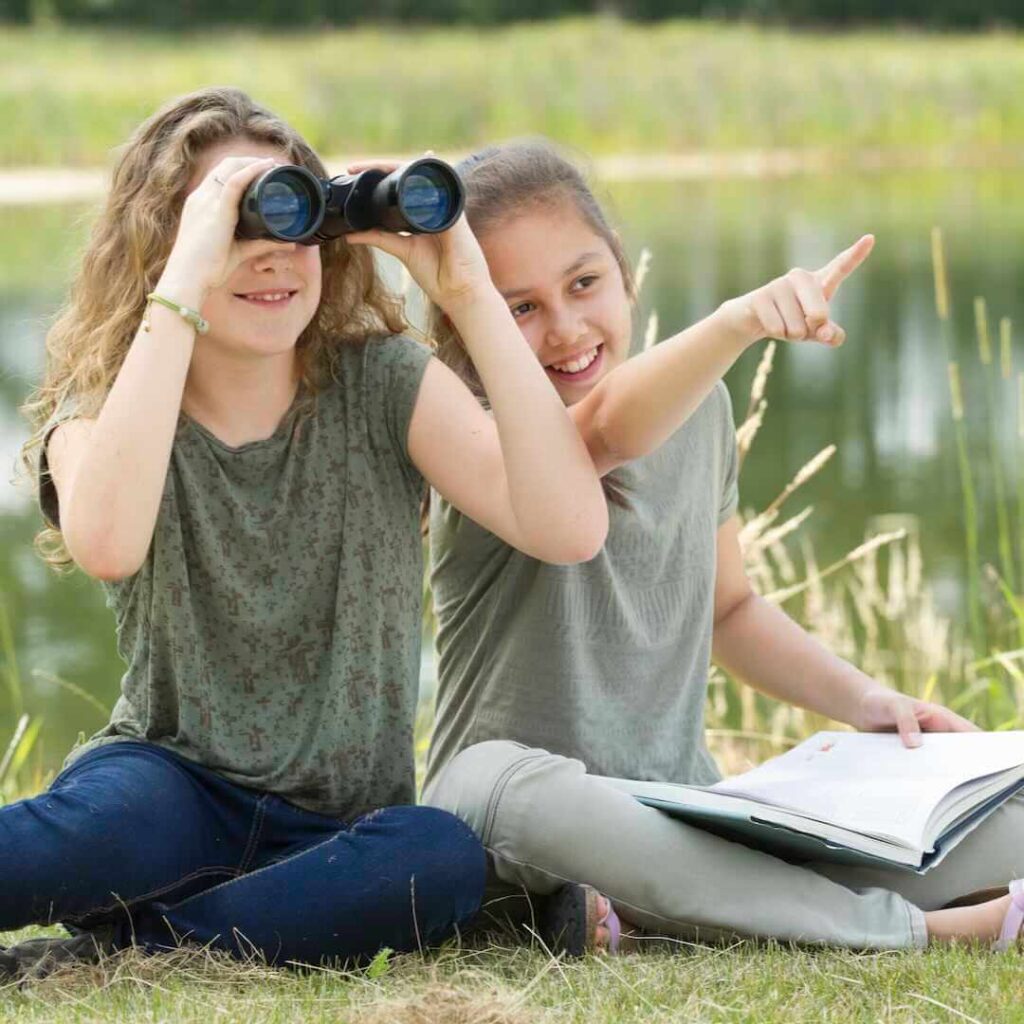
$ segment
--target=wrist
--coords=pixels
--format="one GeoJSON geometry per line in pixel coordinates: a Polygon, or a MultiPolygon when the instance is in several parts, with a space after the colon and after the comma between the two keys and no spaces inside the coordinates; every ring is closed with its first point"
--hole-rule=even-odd
{"type": "Polygon", "coordinates": [[[511,317],[507,305],[489,280],[460,290],[457,294],[444,297],[437,302],[460,333],[463,325],[467,326],[482,315],[498,315],[504,317],[511,317]]]}
{"type": "Polygon", "coordinates": [[[873,680],[861,681],[861,685],[852,697],[850,713],[842,719],[858,731],[871,731],[879,726],[879,722],[870,714],[869,703],[874,696],[890,693],[890,688],[882,685],[873,680]]]}
{"type": "Polygon", "coordinates": [[[152,291],[157,294],[187,307],[199,310],[211,289],[196,279],[194,274],[189,274],[168,264],[152,291]]]}
{"type": "Polygon", "coordinates": [[[725,344],[737,357],[762,338],[749,319],[737,305],[738,300],[732,299],[724,302],[708,318],[721,333],[725,344]]]}

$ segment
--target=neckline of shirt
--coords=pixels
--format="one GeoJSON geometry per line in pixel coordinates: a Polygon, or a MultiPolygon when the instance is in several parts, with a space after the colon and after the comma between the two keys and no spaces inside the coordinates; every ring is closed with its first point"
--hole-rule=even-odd
{"type": "Polygon", "coordinates": [[[233,455],[244,454],[255,449],[263,448],[283,439],[290,431],[292,422],[307,396],[306,388],[301,380],[291,403],[282,416],[274,430],[268,437],[251,441],[235,446],[229,444],[214,434],[211,430],[182,410],[180,415],[188,425],[206,439],[225,452],[233,455]]]}

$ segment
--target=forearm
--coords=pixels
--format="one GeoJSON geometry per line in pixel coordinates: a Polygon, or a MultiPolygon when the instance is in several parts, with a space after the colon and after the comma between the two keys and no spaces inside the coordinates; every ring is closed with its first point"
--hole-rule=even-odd
{"type": "Polygon", "coordinates": [[[592,459],[560,398],[516,325],[503,299],[491,287],[449,314],[472,359],[489,400],[500,442],[509,502],[518,525],[531,550],[551,552],[551,561],[572,561],[590,558],[602,546],[607,529],[607,508],[592,459]]]}
{"type": "Polygon", "coordinates": [[[581,404],[580,416],[593,418],[592,425],[579,424],[584,437],[589,437],[592,454],[599,454],[601,472],[608,472],[616,465],[638,458],[658,448],[686,421],[753,340],[739,332],[717,311],[693,326],[630,359],[607,375],[581,404]]]}
{"type": "MultiPolygon", "coordinates": [[[[154,303],[150,313],[150,331],[138,330],[90,434],[89,442],[78,463],[62,511],[62,528],[70,551],[86,572],[114,579],[134,572],[144,559],[150,543],[165,482],[183,391],[194,343],[194,329],[174,312],[154,303]]],[[[172,294],[175,299],[190,304],[187,295],[180,289],[172,294]]]]}
{"type": "Polygon", "coordinates": [[[838,721],[861,728],[864,696],[870,691],[880,689],[881,685],[827,649],[779,609],[752,592],[715,624],[713,653],[716,663],[742,682],[771,697],[803,707],[838,721]]]}

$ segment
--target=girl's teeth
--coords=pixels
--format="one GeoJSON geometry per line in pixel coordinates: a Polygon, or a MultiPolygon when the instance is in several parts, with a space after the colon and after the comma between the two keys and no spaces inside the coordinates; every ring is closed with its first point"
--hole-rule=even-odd
{"type": "Polygon", "coordinates": [[[246,297],[251,300],[265,302],[279,301],[288,297],[288,292],[263,295],[252,295],[246,297]]]}
{"type": "Polygon", "coordinates": [[[554,369],[561,372],[577,373],[584,369],[591,364],[596,357],[597,353],[596,348],[574,360],[565,363],[557,364],[552,364],[554,369]]]}

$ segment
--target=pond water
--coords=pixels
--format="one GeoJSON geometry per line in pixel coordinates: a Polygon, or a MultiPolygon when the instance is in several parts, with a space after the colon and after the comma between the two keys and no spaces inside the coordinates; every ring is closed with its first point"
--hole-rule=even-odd
{"type": "MultiPolygon", "coordinates": [[[[654,256],[642,296],[638,334],[652,309],[658,309],[662,335],[698,319],[726,298],[747,291],[794,265],[815,268],[867,230],[878,235],[877,251],[841,292],[836,315],[850,333],[846,347],[836,352],[810,346],[782,346],[768,387],[768,417],[740,478],[743,507],[763,507],[822,446],[835,441],[839,454],[791,505],[794,513],[811,501],[816,509],[807,529],[821,562],[837,557],[861,541],[875,517],[896,513],[917,517],[928,577],[950,615],[961,609],[963,571],[961,501],[947,383],[947,354],[934,309],[929,235],[933,224],[944,228],[953,301],[953,344],[964,369],[970,452],[978,478],[983,558],[996,560],[996,534],[986,393],[974,333],[973,298],[986,297],[992,323],[1007,315],[1022,327],[1015,345],[1014,376],[1024,369],[1024,176],[1005,172],[940,172],[614,185],[608,196],[632,255],[647,247],[654,256]]],[[[16,408],[41,370],[45,324],[57,306],[88,224],[89,210],[59,205],[0,209],[0,463],[0,589],[13,629],[27,710],[46,716],[41,757],[55,765],[80,730],[90,732],[102,723],[100,712],[50,679],[56,674],[111,705],[116,696],[121,667],[113,647],[112,622],[97,586],[81,576],[57,578],[30,551],[38,520],[30,495],[7,481],[25,431],[16,408]]],[[[1005,474],[1022,472],[1024,441],[1018,439],[1016,385],[1000,381],[991,411],[1005,474]]],[[[727,377],[738,418],[742,417],[761,345],[744,357],[727,377]]],[[[0,735],[8,731],[12,700],[0,693],[0,735]]]]}

